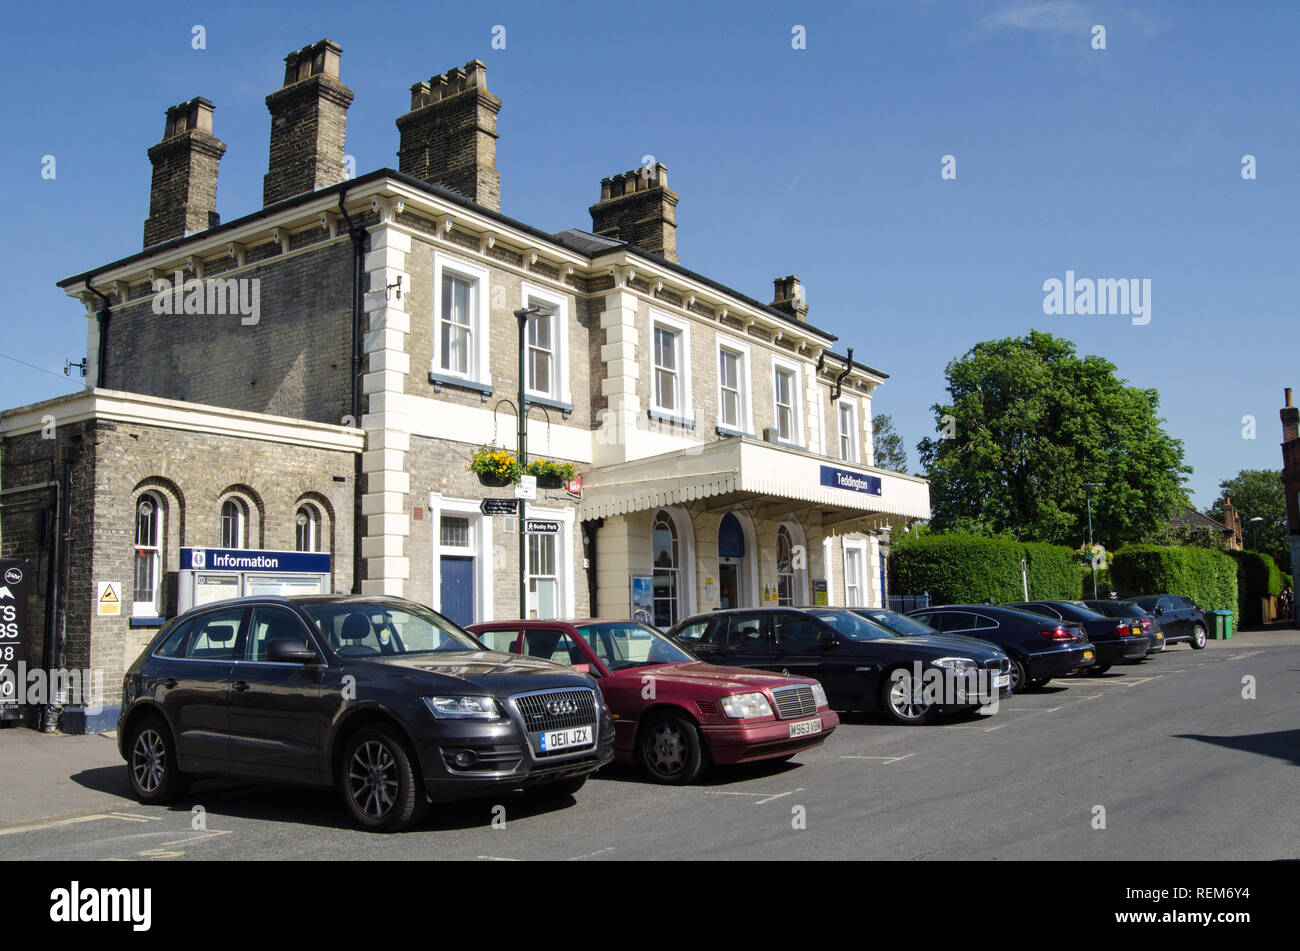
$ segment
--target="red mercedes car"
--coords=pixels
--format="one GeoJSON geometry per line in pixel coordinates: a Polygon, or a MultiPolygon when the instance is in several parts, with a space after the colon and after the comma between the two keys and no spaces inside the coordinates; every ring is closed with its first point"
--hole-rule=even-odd
{"type": "Polygon", "coordinates": [[[595,677],[615,724],[615,759],[638,763],[649,777],[660,783],[683,784],[694,780],[711,764],[733,764],[787,758],[821,744],[839,723],[820,684],[812,679],[706,664],[646,624],[623,620],[486,621],[467,628],[490,649],[525,654],[566,664],[595,677]]]}

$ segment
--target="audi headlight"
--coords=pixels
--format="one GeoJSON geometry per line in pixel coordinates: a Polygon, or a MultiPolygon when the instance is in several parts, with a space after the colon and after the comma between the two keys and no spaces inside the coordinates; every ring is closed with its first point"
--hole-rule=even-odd
{"type": "Polygon", "coordinates": [[[493,720],[502,718],[501,709],[493,697],[471,696],[428,696],[421,699],[432,714],[438,719],[482,719],[493,720]]]}
{"type": "Polygon", "coordinates": [[[762,717],[772,715],[771,707],[764,694],[756,692],[732,695],[722,698],[721,705],[724,712],[728,717],[739,719],[762,717]]]}
{"type": "Polygon", "coordinates": [[[818,682],[812,683],[812,690],[815,700],[817,709],[828,706],[828,700],[823,686],[818,682]]]}

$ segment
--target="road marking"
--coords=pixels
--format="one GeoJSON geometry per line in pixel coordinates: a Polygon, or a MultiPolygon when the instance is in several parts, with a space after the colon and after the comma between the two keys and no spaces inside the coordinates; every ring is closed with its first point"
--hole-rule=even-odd
{"type": "Polygon", "coordinates": [[[152,859],[168,859],[182,857],[186,854],[183,851],[158,849],[151,849],[142,851],[137,853],[137,857],[152,859]]]}
{"type": "Polygon", "coordinates": [[[902,754],[904,755],[891,757],[885,756],[863,755],[845,754],[840,758],[853,759],[876,760],[882,760],[884,766],[894,762],[911,757],[914,753],[902,754]]]}
{"type": "Polygon", "coordinates": [[[608,847],[587,854],[575,856],[565,860],[567,861],[578,861],[609,853],[616,850],[612,847],[608,847]]]}
{"type": "Polygon", "coordinates": [[[223,830],[206,832],[190,837],[168,842],[161,843],[162,846],[173,846],[186,843],[195,842],[224,835],[231,834],[232,830],[223,830]]]}
{"type": "Polygon", "coordinates": [[[79,816],[53,820],[44,820],[0,829],[0,836],[31,831],[111,819],[122,821],[137,822],[160,821],[149,817],[141,817],[112,814],[90,814],[92,815],[79,816]]]}
{"type": "Polygon", "coordinates": [[[514,862],[523,861],[525,860],[505,857],[480,855],[476,859],[485,861],[514,862]]]}
{"type": "Polygon", "coordinates": [[[720,790],[704,790],[705,795],[724,795],[750,797],[758,799],[755,805],[761,805],[771,801],[791,795],[796,792],[804,791],[802,786],[794,790],[774,794],[768,793],[755,793],[738,791],[720,790]]]}

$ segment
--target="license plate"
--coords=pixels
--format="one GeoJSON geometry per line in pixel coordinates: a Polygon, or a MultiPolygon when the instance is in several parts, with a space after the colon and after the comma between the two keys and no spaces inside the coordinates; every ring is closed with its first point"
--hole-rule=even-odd
{"type": "Polygon", "coordinates": [[[1157,641],[1163,639],[1163,635],[1159,633],[1155,636],[1155,637],[1157,641]]]}
{"type": "Polygon", "coordinates": [[[1010,674],[1000,674],[995,677],[994,685],[996,689],[1001,689],[1010,686],[1010,674]]]}
{"type": "Polygon", "coordinates": [[[592,744],[593,726],[583,726],[564,730],[545,732],[540,735],[540,752],[550,752],[567,748],[583,746],[592,744]]]}
{"type": "Polygon", "coordinates": [[[1086,650],[1083,655],[1085,660],[1091,660],[1094,658],[1094,654],[1092,650],[1086,650]]]}
{"type": "Polygon", "coordinates": [[[789,725],[789,736],[792,738],[817,734],[822,731],[822,723],[820,718],[796,722],[789,725]]]}

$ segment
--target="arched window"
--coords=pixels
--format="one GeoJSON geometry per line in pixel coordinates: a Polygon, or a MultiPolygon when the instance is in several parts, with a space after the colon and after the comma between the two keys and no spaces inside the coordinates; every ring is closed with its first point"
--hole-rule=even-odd
{"type": "Polygon", "coordinates": [[[160,614],[159,597],[162,557],[162,533],[163,511],[159,498],[151,493],[144,493],[137,501],[135,516],[135,548],[132,615],[156,617],[160,614]]]}
{"type": "Polygon", "coordinates": [[[672,519],[666,512],[660,511],[655,516],[652,531],[652,549],[654,625],[665,630],[675,624],[679,616],[680,560],[677,531],[672,519]]]}
{"type": "Polygon", "coordinates": [[[246,547],[245,543],[247,532],[247,511],[242,501],[232,498],[224,502],[221,509],[220,526],[221,547],[228,549],[240,549],[246,547]]]}
{"type": "Polygon", "coordinates": [[[295,524],[296,550],[300,552],[320,552],[320,515],[314,506],[305,504],[298,508],[295,518],[295,524]]]}
{"type": "Polygon", "coordinates": [[[783,525],[778,528],[777,543],[777,586],[778,604],[784,606],[794,606],[795,577],[793,559],[793,546],[788,529],[783,525]]]}

